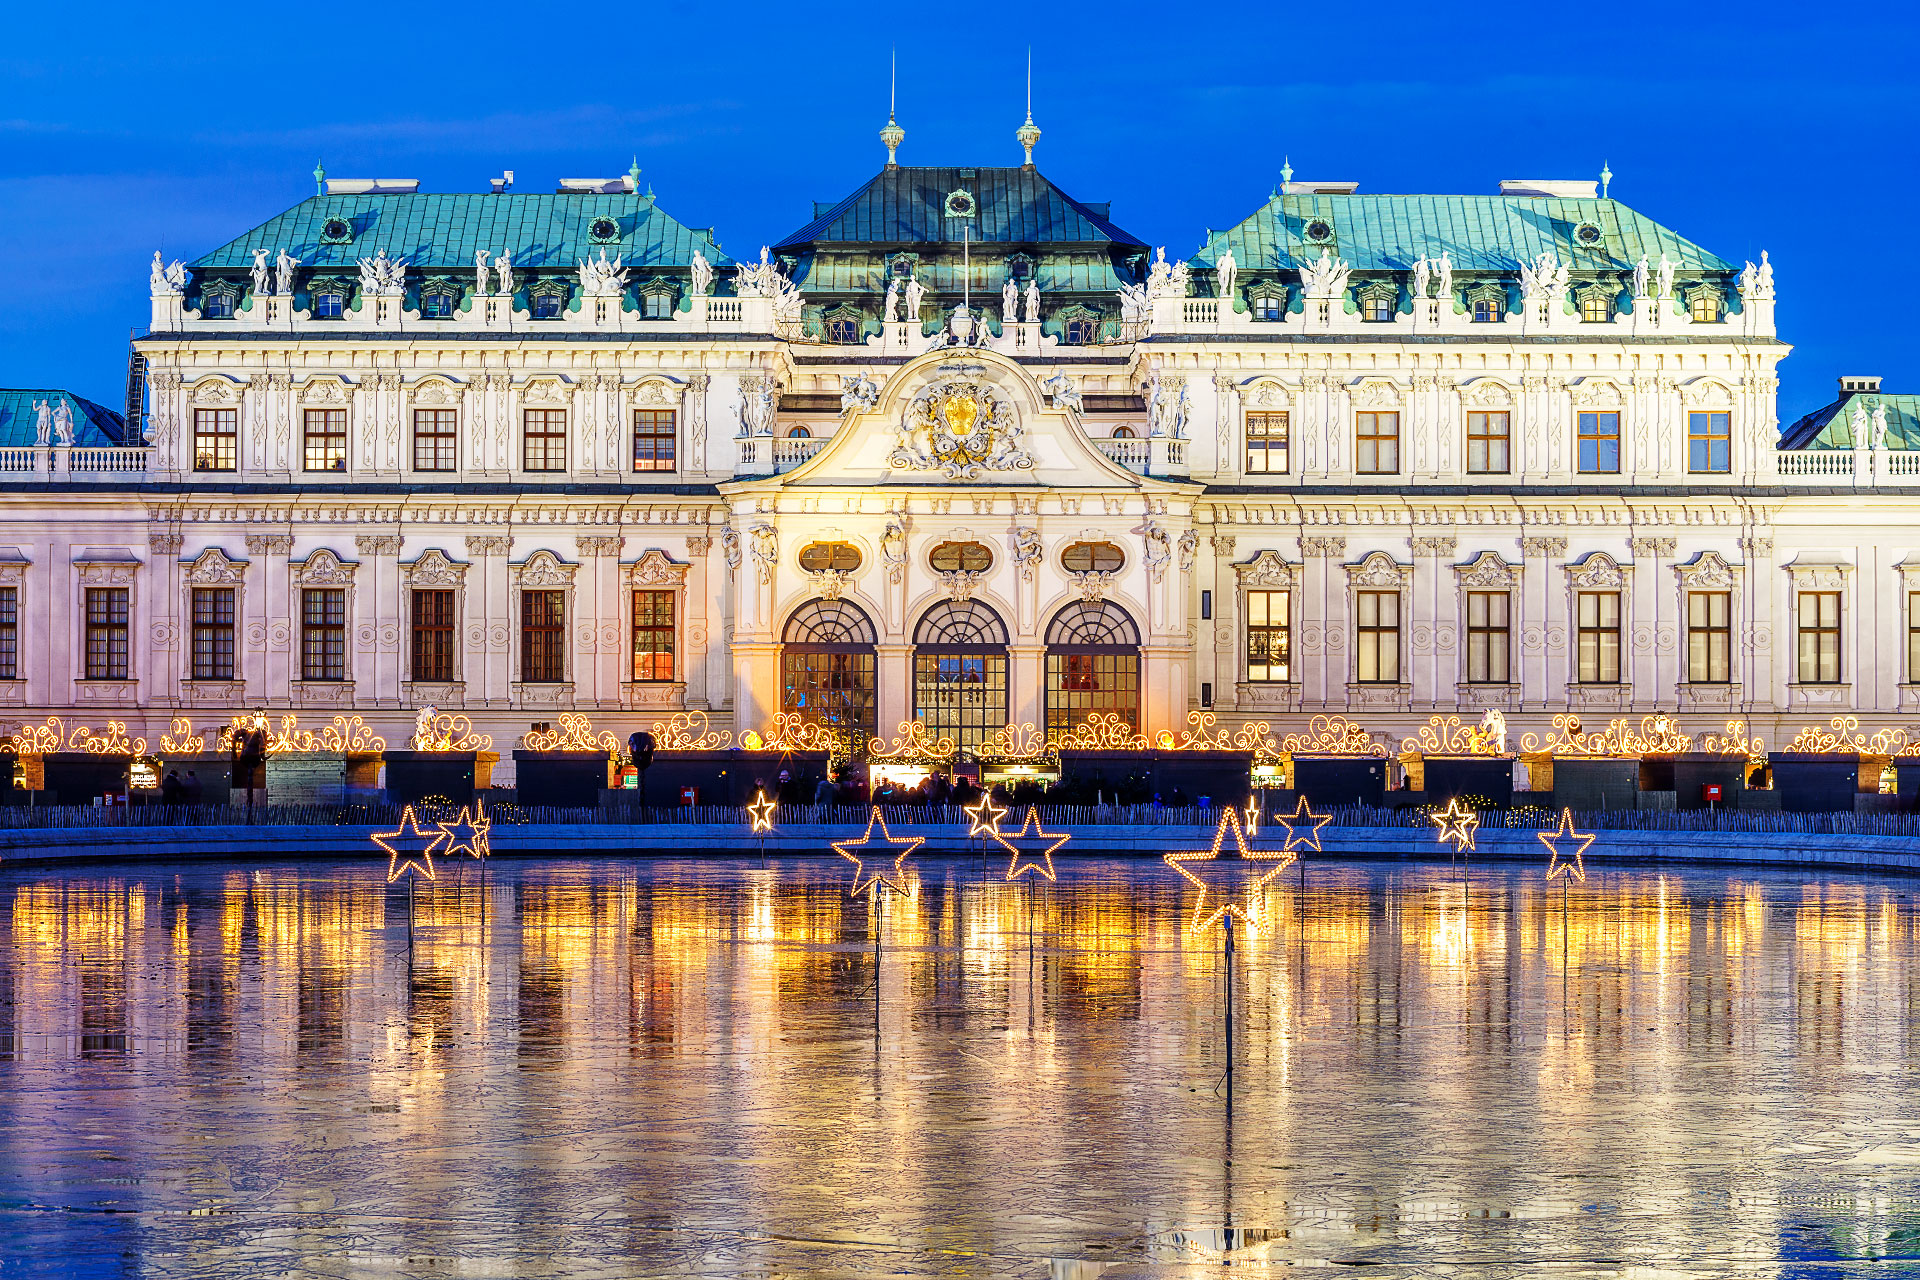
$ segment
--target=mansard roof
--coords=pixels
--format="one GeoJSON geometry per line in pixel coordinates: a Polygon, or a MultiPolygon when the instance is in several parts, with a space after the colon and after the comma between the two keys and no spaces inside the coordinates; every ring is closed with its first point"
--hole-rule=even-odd
{"type": "Polygon", "coordinates": [[[691,229],[664,213],[649,194],[536,194],[406,193],[313,196],[190,264],[194,271],[249,269],[255,247],[274,253],[282,249],[302,260],[302,269],[353,268],[358,260],[383,250],[419,270],[471,270],[476,250],[511,251],[517,270],[575,270],[578,262],[603,250],[637,269],[685,268],[697,248],[717,269],[733,262],[717,248],[710,229],[691,229]],[[613,219],[618,229],[618,239],[595,239],[590,228],[600,218],[613,219]],[[350,241],[326,233],[327,224],[337,220],[350,227],[350,241]]]}
{"type": "Polygon", "coordinates": [[[888,166],[839,203],[816,203],[814,220],[782,239],[776,250],[787,254],[828,244],[895,245],[960,244],[965,234],[974,244],[1015,244],[1106,246],[1141,252],[1148,246],[1110,221],[1110,205],[1077,201],[1032,167],[888,166]],[[946,217],[945,196],[961,188],[973,192],[979,204],[978,215],[971,220],[946,217]],[[970,236],[962,230],[970,222],[970,236]]]}
{"type": "Polygon", "coordinates": [[[1871,392],[1846,392],[1833,402],[1800,418],[1782,432],[1778,447],[1782,449],[1852,449],[1855,445],[1851,420],[1856,402],[1870,415],[1878,407],[1885,406],[1887,422],[1886,448],[1893,450],[1920,449],[1920,395],[1871,392]]]}
{"type": "Polygon", "coordinates": [[[1643,253],[1655,264],[1663,252],[1684,272],[1732,273],[1738,267],[1614,199],[1492,195],[1276,194],[1236,227],[1211,232],[1190,263],[1211,268],[1221,250],[1230,246],[1240,273],[1295,268],[1329,250],[1359,272],[1409,270],[1417,259],[1447,253],[1455,271],[1511,273],[1549,249],[1574,271],[1630,271],[1643,253]],[[1310,242],[1305,229],[1316,220],[1326,221],[1332,238],[1310,242]],[[1581,243],[1575,233],[1585,224],[1599,228],[1598,242],[1581,243]]]}
{"type": "Polygon", "coordinates": [[[121,446],[125,437],[125,423],[122,415],[99,404],[58,389],[0,389],[0,447],[27,447],[37,444],[37,433],[35,405],[37,401],[67,401],[72,413],[75,431],[74,445],[84,447],[121,446]]]}

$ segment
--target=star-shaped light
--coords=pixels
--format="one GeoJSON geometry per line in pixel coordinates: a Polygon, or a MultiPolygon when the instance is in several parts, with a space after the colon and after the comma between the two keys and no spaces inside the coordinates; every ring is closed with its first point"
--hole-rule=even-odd
{"type": "Polygon", "coordinates": [[[993,837],[1013,855],[1005,878],[1011,881],[1030,871],[1042,875],[1051,882],[1057,880],[1050,856],[1072,838],[1067,833],[1044,833],[1037,815],[1037,806],[1030,806],[1022,828],[1011,835],[993,832],[993,837]]]}
{"type": "Polygon", "coordinates": [[[763,791],[756,791],[756,801],[745,807],[750,817],[751,833],[767,833],[773,829],[773,817],[778,806],[774,800],[767,797],[763,791]]]}
{"type": "Polygon", "coordinates": [[[1537,838],[1549,849],[1550,857],[1547,873],[1548,880],[1561,876],[1585,881],[1583,854],[1593,843],[1595,835],[1576,832],[1573,827],[1570,808],[1564,808],[1558,830],[1551,835],[1544,832],[1537,833],[1537,838]],[[1562,840],[1574,841],[1570,857],[1562,852],[1557,843],[1562,840]]]}
{"type": "Polygon", "coordinates": [[[924,837],[892,837],[880,809],[873,807],[867,827],[861,839],[833,842],[832,849],[854,864],[856,880],[849,892],[849,897],[856,897],[880,884],[902,894],[909,892],[904,862],[924,841],[924,837]],[[864,864],[868,861],[878,861],[889,853],[893,855],[891,869],[873,869],[864,864]],[[880,835],[876,840],[873,832],[877,825],[880,835]]]}
{"type": "Polygon", "coordinates": [[[968,837],[983,835],[999,838],[999,824],[1009,810],[994,804],[991,792],[983,791],[978,803],[963,809],[971,821],[968,837]]]}
{"type": "Polygon", "coordinates": [[[1440,812],[1429,814],[1430,819],[1439,827],[1438,838],[1440,842],[1453,844],[1456,852],[1466,852],[1475,848],[1474,832],[1480,824],[1476,812],[1470,807],[1463,805],[1459,797],[1450,797],[1446,808],[1440,812]]]}
{"type": "Polygon", "coordinates": [[[1224,916],[1233,915],[1257,933],[1259,924],[1258,893],[1266,883],[1297,858],[1289,852],[1252,851],[1247,847],[1237,808],[1229,806],[1224,810],[1211,850],[1164,854],[1164,860],[1200,891],[1191,926],[1195,933],[1204,931],[1224,916]],[[1233,847],[1223,854],[1222,847],[1230,828],[1233,835],[1233,847]]]}
{"type": "Polygon", "coordinates": [[[436,825],[446,842],[439,850],[442,856],[451,856],[463,852],[477,859],[484,858],[490,852],[488,838],[491,822],[483,816],[473,817],[468,808],[463,807],[453,822],[440,821],[436,825]]]}
{"type": "Polygon", "coordinates": [[[404,808],[400,828],[394,832],[373,834],[371,838],[376,845],[389,853],[388,883],[407,873],[423,874],[430,881],[435,878],[431,855],[447,837],[445,833],[437,830],[421,830],[410,804],[404,808]]]}
{"type": "Polygon", "coordinates": [[[1291,851],[1297,844],[1303,847],[1310,847],[1317,852],[1324,852],[1321,846],[1319,831],[1331,821],[1331,815],[1311,813],[1306,795],[1299,795],[1296,809],[1292,814],[1276,813],[1275,821],[1286,829],[1288,833],[1282,851],[1291,851]],[[1309,825],[1311,829],[1303,831],[1298,829],[1309,825]]]}

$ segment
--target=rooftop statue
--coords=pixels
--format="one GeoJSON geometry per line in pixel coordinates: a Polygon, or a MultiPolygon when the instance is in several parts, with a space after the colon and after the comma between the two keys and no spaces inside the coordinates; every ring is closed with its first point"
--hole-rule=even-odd
{"type": "Polygon", "coordinates": [[[1007,325],[1014,323],[1017,315],[1019,288],[1010,273],[1003,283],[1001,294],[1002,307],[1001,312],[1003,328],[1007,325]]]}
{"type": "Polygon", "coordinates": [[[1036,277],[1028,281],[1024,295],[1024,321],[1029,324],[1038,323],[1040,319],[1040,300],[1041,296],[1036,277]]]}
{"type": "Polygon", "coordinates": [[[296,269],[301,264],[301,260],[291,256],[282,248],[276,253],[274,290],[275,294],[282,297],[290,297],[293,293],[296,269]]]}
{"type": "Polygon", "coordinates": [[[617,298],[624,292],[627,284],[627,274],[622,257],[615,257],[610,263],[604,246],[597,259],[591,258],[576,262],[583,295],[589,298],[617,298]]]}
{"type": "Polygon", "coordinates": [[[1216,259],[1215,269],[1216,279],[1216,297],[1223,299],[1231,299],[1237,270],[1237,262],[1232,253],[1230,247],[1222,250],[1216,259]]]}
{"type": "Polygon", "coordinates": [[[475,296],[487,296],[490,292],[491,279],[488,252],[483,248],[474,252],[475,296]]]}
{"type": "Polygon", "coordinates": [[[1649,276],[1649,266],[1646,254],[1642,253],[1634,267],[1632,281],[1632,297],[1637,300],[1648,296],[1649,276]]]}
{"type": "Polygon", "coordinates": [[[921,317],[921,310],[926,288],[915,278],[909,277],[904,289],[905,309],[905,319],[909,321],[918,321],[921,317]]]}
{"type": "Polygon", "coordinates": [[[396,298],[404,295],[406,259],[390,259],[383,248],[373,258],[361,258],[357,260],[360,276],[360,289],[363,297],[396,298]]]}
{"type": "MultiPolygon", "coordinates": [[[[1883,450],[1886,446],[1886,439],[1888,432],[1888,418],[1885,404],[1876,405],[1871,415],[1870,426],[1870,437],[1872,448],[1876,450],[1883,450]]],[[[62,401],[62,409],[66,407],[62,401]]]]}
{"type": "Polygon", "coordinates": [[[1758,286],[1760,291],[1758,296],[1764,299],[1772,299],[1775,295],[1773,272],[1766,250],[1762,250],[1757,280],[1758,286]]]}
{"type": "Polygon", "coordinates": [[[254,248],[252,252],[251,274],[253,295],[257,297],[264,297],[269,293],[270,276],[269,251],[265,248],[254,248]]]}
{"type": "Polygon", "coordinates": [[[497,290],[500,295],[510,297],[515,291],[515,281],[513,273],[513,263],[510,251],[504,251],[495,258],[494,269],[497,290]]]}
{"type": "Polygon", "coordinates": [[[1868,447],[1871,439],[1871,430],[1869,413],[1863,401],[1856,399],[1852,407],[1849,418],[1852,446],[1857,449],[1868,447]]]}
{"type": "Polygon", "coordinates": [[[53,416],[51,406],[46,400],[36,400],[35,407],[36,445],[44,447],[51,443],[51,433],[53,416]]]}
{"type": "Polygon", "coordinates": [[[1043,392],[1053,398],[1056,407],[1065,410],[1077,421],[1083,412],[1083,399],[1070,375],[1058,371],[1040,380],[1040,386],[1043,392]]]}
{"type": "Polygon", "coordinates": [[[899,282],[897,277],[889,280],[883,304],[883,323],[897,322],[900,302],[899,282]]]}
{"type": "Polygon", "coordinates": [[[1569,272],[1550,249],[1540,253],[1532,264],[1521,263],[1520,270],[1523,298],[1529,303],[1545,299],[1554,299],[1564,294],[1569,284],[1569,272]]]}
{"type": "Polygon", "coordinates": [[[1319,260],[1305,263],[1299,268],[1303,290],[1309,299],[1326,300],[1338,297],[1346,289],[1351,267],[1343,260],[1334,258],[1329,249],[1322,249],[1319,260]]]}
{"type": "Polygon", "coordinates": [[[1741,298],[1749,300],[1764,300],[1773,298],[1772,269],[1766,253],[1763,249],[1759,266],[1748,260],[1739,276],[1738,287],[1741,298]]]}
{"type": "Polygon", "coordinates": [[[184,292],[186,281],[186,269],[184,263],[178,260],[169,265],[163,265],[162,254],[156,250],[150,273],[150,291],[153,296],[176,296],[184,292]]]}
{"type": "Polygon", "coordinates": [[[699,250],[695,249],[689,264],[692,286],[692,296],[699,297],[709,296],[713,278],[713,267],[699,250]]]}
{"type": "Polygon", "coordinates": [[[1122,322],[1131,331],[1143,330],[1150,318],[1148,287],[1121,282],[1118,290],[1122,322]]]}
{"type": "Polygon", "coordinates": [[[1677,264],[1673,263],[1663,251],[1657,267],[1658,298],[1665,299],[1673,297],[1674,276],[1677,264]]]}
{"type": "Polygon", "coordinates": [[[52,430],[56,444],[65,447],[73,445],[75,440],[75,427],[71,405],[67,400],[61,399],[54,406],[52,416],[52,430]]]}
{"type": "Polygon", "coordinates": [[[1410,281],[1410,291],[1413,299],[1422,301],[1426,298],[1433,264],[1423,255],[1412,265],[1410,281]]]}
{"type": "Polygon", "coordinates": [[[864,412],[872,409],[880,397],[881,389],[874,379],[865,373],[853,375],[842,375],[843,386],[840,411],[843,419],[857,412],[864,412]]]}
{"type": "Polygon", "coordinates": [[[1165,248],[1156,249],[1156,257],[1149,269],[1147,284],[1147,294],[1150,300],[1165,297],[1186,297],[1190,287],[1190,268],[1183,262],[1169,264],[1165,257],[1165,248]]]}
{"type": "Polygon", "coordinates": [[[1449,253],[1444,250],[1435,265],[1436,279],[1436,287],[1435,296],[1443,300],[1452,301],[1452,266],[1449,253]]]}

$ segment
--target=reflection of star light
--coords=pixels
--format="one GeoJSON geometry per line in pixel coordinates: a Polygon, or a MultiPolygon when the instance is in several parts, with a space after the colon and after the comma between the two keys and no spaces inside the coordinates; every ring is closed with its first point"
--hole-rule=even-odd
{"type": "Polygon", "coordinates": [[[1246,844],[1237,809],[1230,806],[1224,810],[1211,851],[1167,853],[1163,859],[1200,891],[1190,928],[1199,933],[1229,914],[1245,923],[1251,932],[1258,933],[1260,911],[1257,896],[1268,881],[1297,859],[1291,852],[1252,851],[1246,844]],[[1222,846],[1230,827],[1234,845],[1223,854],[1222,846]]]}
{"type": "Polygon", "coordinates": [[[971,819],[969,837],[984,835],[999,838],[999,824],[1008,811],[1005,807],[995,805],[990,792],[983,792],[977,804],[962,809],[971,819]]]}
{"type": "Polygon", "coordinates": [[[1274,821],[1284,827],[1288,833],[1282,851],[1291,851],[1297,844],[1303,847],[1310,847],[1317,852],[1322,852],[1319,831],[1331,821],[1331,814],[1315,814],[1310,811],[1307,796],[1300,795],[1296,809],[1292,814],[1276,813],[1274,821]],[[1299,830],[1309,824],[1312,828],[1303,832],[1299,830]]]}
{"type": "Polygon", "coordinates": [[[1006,879],[1011,881],[1030,871],[1036,872],[1053,882],[1056,878],[1050,855],[1069,841],[1070,835],[1063,833],[1044,833],[1037,815],[1037,806],[1030,806],[1022,828],[1011,835],[994,832],[994,838],[1012,853],[1006,879]]]}
{"type": "Polygon", "coordinates": [[[1475,849],[1474,831],[1480,823],[1476,812],[1471,808],[1463,805],[1458,796],[1449,799],[1447,806],[1443,811],[1429,814],[1430,820],[1439,827],[1438,838],[1440,842],[1453,844],[1457,853],[1475,849]]]}
{"type": "Polygon", "coordinates": [[[445,857],[464,852],[477,859],[486,857],[489,851],[488,834],[492,823],[483,816],[474,818],[467,807],[463,807],[454,821],[436,823],[445,840],[445,845],[438,851],[445,857]]]}
{"type": "Polygon", "coordinates": [[[855,880],[848,896],[853,897],[881,885],[903,894],[909,891],[904,861],[925,841],[923,837],[892,837],[879,808],[873,807],[867,827],[861,839],[832,842],[835,852],[854,864],[855,880]],[[894,855],[891,868],[887,869],[881,860],[888,854],[894,855]],[[880,870],[864,865],[869,861],[880,863],[880,870]],[[873,835],[876,825],[880,831],[879,839],[873,835]]]}
{"type": "Polygon", "coordinates": [[[745,807],[750,817],[751,833],[769,833],[773,827],[773,817],[777,807],[777,803],[765,795],[763,791],[756,791],[756,801],[745,807]]]}
{"type": "Polygon", "coordinates": [[[424,831],[418,825],[413,809],[409,805],[404,808],[400,828],[393,832],[372,834],[373,843],[390,854],[388,877],[389,883],[410,872],[423,875],[430,881],[435,878],[431,855],[447,837],[440,831],[424,831]]]}
{"type": "Polygon", "coordinates": [[[1548,880],[1561,876],[1585,881],[1583,855],[1593,842],[1596,835],[1577,833],[1573,827],[1570,808],[1564,808],[1558,830],[1554,833],[1539,832],[1536,837],[1549,849],[1550,857],[1547,873],[1548,880]],[[1570,858],[1557,845],[1560,840],[1574,841],[1570,858]]]}

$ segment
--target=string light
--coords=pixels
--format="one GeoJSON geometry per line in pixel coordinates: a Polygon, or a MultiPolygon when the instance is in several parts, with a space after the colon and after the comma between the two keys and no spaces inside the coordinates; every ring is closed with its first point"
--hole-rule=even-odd
{"type": "Polygon", "coordinates": [[[745,807],[750,819],[750,830],[754,833],[768,833],[772,831],[774,814],[778,806],[776,801],[766,796],[765,791],[756,791],[756,801],[745,807]]]}
{"type": "Polygon", "coordinates": [[[1308,799],[1304,794],[1298,797],[1296,810],[1292,814],[1276,813],[1275,821],[1288,831],[1282,852],[1291,851],[1297,845],[1311,848],[1316,852],[1324,852],[1320,842],[1319,831],[1331,821],[1332,814],[1316,814],[1310,811],[1308,799]],[[1311,829],[1303,832],[1298,829],[1311,823],[1311,829]]]}
{"type": "Polygon", "coordinates": [[[893,837],[878,806],[872,808],[866,829],[861,839],[832,842],[833,850],[854,865],[855,879],[848,897],[854,897],[882,885],[902,894],[909,892],[904,861],[924,842],[924,837],[893,837]],[[865,861],[881,861],[888,852],[894,854],[890,871],[869,869],[865,861]],[[879,839],[874,839],[875,826],[881,831],[879,839]],[[882,856],[864,860],[862,854],[882,856]]]}
{"type": "Polygon", "coordinates": [[[1008,812],[1007,808],[995,804],[990,792],[983,792],[978,802],[962,809],[970,818],[969,838],[982,835],[992,838],[999,838],[999,824],[1008,812]]]}
{"type": "Polygon", "coordinates": [[[109,720],[105,734],[98,734],[88,726],[73,726],[70,731],[59,716],[48,716],[44,725],[25,725],[8,739],[11,746],[18,754],[43,754],[63,751],[84,752],[89,754],[141,756],[147,754],[147,738],[129,738],[126,722],[109,720]]]}
{"type": "Polygon", "coordinates": [[[440,713],[428,719],[427,726],[430,732],[424,742],[416,729],[413,744],[413,750],[432,753],[446,752],[489,751],[493,746],[492,735],[475,732],[470,718],[462,714],[440,713]]]}
{"type": "Polygon", "coordinates": [[[1586,878],[1584,873],[1583,854],[1594,843],[1595,835],[1578,833],[1574,830],[1570,808],[1563,808],[1559,829],[1554,833],[1539,832],[1536,836],[1551,853],[1546,877],[1549,881],[1556,877],[1563,876],[1584,882],[1586,878]],[[1559,847],[1560,840],[1576,841],[1568,858],[1559,847]]]}
{"type": "Polygon", "coordinates": [[[589,718],[582,714],[569,712],[558,716],[558,729],[533,730],[522,736],[521,745],[526,751],[549,752],[607,752],[618,755],[620,747],[611,732],[601,732],[596,736],[589,718]]]}
{"type": "Polygon", "coordinates": [[[400,828],[394,832],[374,833],[371,837],[374,843],[389,854],[388,883],[397,880],[401,875],[410,873],[424,875],[430,882],[436,878],[431,856],[447,837],[442,830],[424,830],[419,827],[412,805],[404,807],[400,828]]]}
{"type": "MultiPolygon", "coordinates": [[[[733,735],[729,732],[711,729],[705,712],[696,710],[676,713],[666,721],[654,723],[651,730],[656,740],[656,749],[663,751],[694,751],[723,750],[730,747],[733,735]]],[[[742,743],[749,749],[759,749],[759,734],[749,734],[754,740],[753,744],[742,743]]]]}
{"type": "Polygon", "coordinates": [[[957,747],[954,738],[945,734],[929,739],[923,722],[916,720],[899,723],[896,735],[890,744],[877,737],[869,738],[868,760],[887,762],[944,764],[954,757],[957,747]]]}
{"type": "Polygon", "coordinates": [[[1065,833],[1045,833],[1041,828],[1036,806],[1030,806],[1022,828],[1010,836],[993,830],[992,836],[1013,855],[1005,878],[1010,882],[1030,871],[1037,872],[1051,882],[1056,880],[1051,855],[1067,843],[1071,837],[1065,833]]]}
{"type": "Polygon", "coordinates": [[[1445,810],[1429,814],[1429,819],[1439,827],[1438,838],[1440,842],[1453,844],[1457,854],[1472,851],[1475,847],[1475,831],[1480,824],[1477,814],[1471,807],[1464,805],[1459,797],[1450,797],[1445,810]]]}
{"type": "Polygon", "coordinates": [[[490,854],[490,833],[491,821],[484,816],[484,811],[476,814],[464,806],[452,822],[441,821],[435,825],[444,836],[446,843],[440,850],[441,854],[448,857],[464,852],[476,859],[483,859],[490,854]]]}
{"type": "Polygon", "coordinates": [[[1224,917],[1231,915],[1246,925],[1251,933],[1258,934],[1260,911],[1257,897],[1268,881],[1297,859],[1293,853],[1249,850],[1236,808],[1228,806],[1224,811],[1210,851],[1165,853],[1164,860],[1200,891],[1190,928],[1199,934],[1224,917]],[[1222,849],[1229,829],[1233,836],[1233,847],[1223,856],[1222,849]],[[1209,909],[1209,896],[1216,901],[1209,909]]]}

